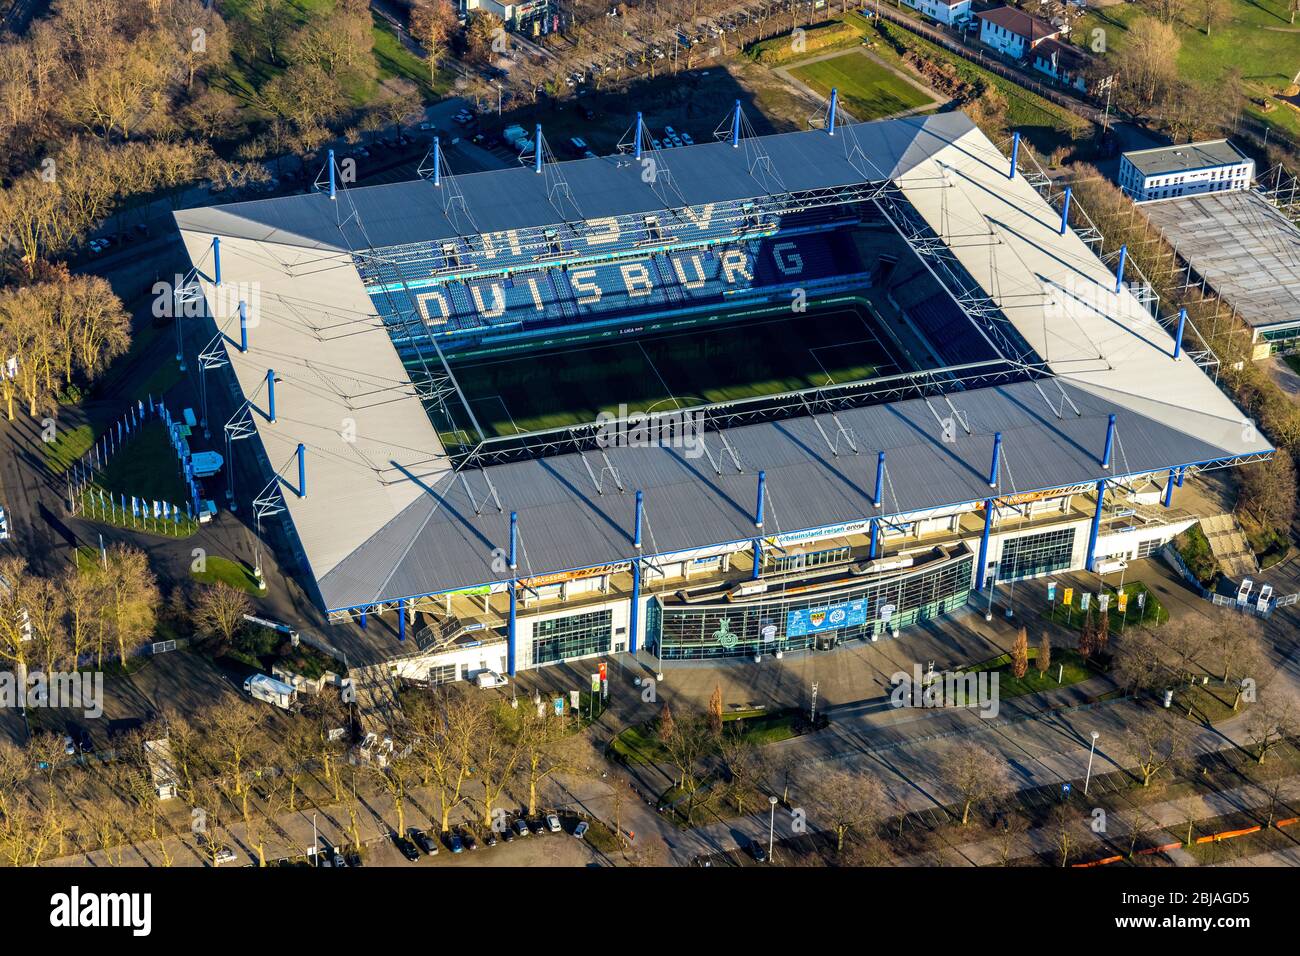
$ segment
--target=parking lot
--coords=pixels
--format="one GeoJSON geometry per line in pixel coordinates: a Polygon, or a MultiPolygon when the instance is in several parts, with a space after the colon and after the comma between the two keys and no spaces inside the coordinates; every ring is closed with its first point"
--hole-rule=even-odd
{"type": "MultiPolygon", "coordinates": [[[[429,855],[408,843],[419,855],[414,862],[407,859],[392,839],[368,845],[364,858],[364,866],[421,867],[450,866],[490,866],[513,867],[542,866],[604,866],[613,864],[587,840],[576,838],[573,833],[577,820],[570,818],[562,821],[560,833],[543,828],[543,832],[515,837],[508,842],[499,836],[494,847],[479,837],[476,849],[463,849],[458,853],[452,852],[446,834],[439,842],[437,855],[429,855]]],[[[436,839],[436,834],[430,829],[428,836],[436,839]]],[[[463,834],[466,830],[460,826],[456,831],[463,834]]]]}

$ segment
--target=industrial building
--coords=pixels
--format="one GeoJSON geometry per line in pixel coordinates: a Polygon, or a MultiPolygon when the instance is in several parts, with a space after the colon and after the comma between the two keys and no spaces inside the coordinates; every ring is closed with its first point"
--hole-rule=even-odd
{"type": "Polygon", "coordinates": [[[554,163],[539,127],[536,153],[517,169],[454,176],[436,144],[417,182],[342,190],[327,163],[316,193],[177,212],[176,220],[194,268],[180,295],[206,302],[206,317],[181,326],[186,368],[235,402],[235,414],[209,423],[214,443],[261,462],[265,486],[233,489],[231,504],[282,526],[317,602],[337,621],[384,617],[396,627],[375,653],[401,674],[442,682],[614,652],[658,659],[751,658],[881,639],[1032,578],[1150,554],[1196,519],[1179,508],[1177,488],[1203,470],[1258,462],[1273,452],[1215,382],[1216,361],[1185,316],[1167,314],[1122,249],[1109,248],[1082,211],[1009,143],[1009,156],[959,112],[838,126],[833,103],[822,129],[751,136],[738,105],[713,143],[657,152],[636,116],[618,154],[554,163]]]}

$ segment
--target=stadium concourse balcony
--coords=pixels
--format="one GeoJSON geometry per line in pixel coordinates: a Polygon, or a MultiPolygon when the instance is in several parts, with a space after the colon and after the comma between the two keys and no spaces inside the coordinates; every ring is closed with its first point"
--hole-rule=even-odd
{"type": "Polygon", "coordinates": [[[767,301],[797,287],[811,293],[864,288],[870,284],[870,270],[843,230],[824,229],[649,255],[518,271],[502,277],[411,285],[411,295],[419,312],[419,323],[393,321],[398,295],[370,293],[382,312],[387,313],[398,348],[407,358],[434,334],[447,350],[477,342],[488,331],[513,332],[647,318],[655,314],[712,305],[767,301]]]}

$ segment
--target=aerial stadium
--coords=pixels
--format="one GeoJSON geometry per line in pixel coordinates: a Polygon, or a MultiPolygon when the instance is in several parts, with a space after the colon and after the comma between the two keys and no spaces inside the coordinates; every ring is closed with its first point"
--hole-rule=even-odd
{"type": "Polygon", "coordinates": [[[456,176],[436,142],[418,181],[339,189],[332,158],[311,194],[181,211],[175,217],[193,268],[177,295],[206,303],[203,318],[178,324],[178,354],[201,385],[210,435],[261,472],[254,486],[227,489],[230,505],[279,526],[321,609],[335,622],[389,621],[374,653],[397,673],[443,683],[603,654],[635,653],[656,660],[753,659],[905,636],[909,627],[966,606],[991,607],[995,589],[1033,578],[1150,555],[1197,518],[1178,506],[1177,488],[1202,471],[1263,460],[1274,451],[1216,384],[1216,360],[1185,315],[1168,314],[1121,248],[1110,248],[1083,211],[1011,142],[999,149],[960,112],[837,125],[834,100],[818,129],[754,136],[737,105],[712,143],[654,151],[638,117],[617,154],[556,163],[542,137],[520,168],[456,176]]]}

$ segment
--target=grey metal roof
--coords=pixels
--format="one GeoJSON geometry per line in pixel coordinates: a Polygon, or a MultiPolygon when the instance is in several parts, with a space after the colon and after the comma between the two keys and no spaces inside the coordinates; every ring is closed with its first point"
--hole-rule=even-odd
{"type": "Polygon", "coordinates": [[[1179,253],[1252,327],[1261,328],[1300,322],[1300,230],[1280,211],[1253,190],[1238,190],[1143,204],[1139,207],[1179,253]]]}
{"type": "Polygon", "coordinates": [[[1244,162],[1248,159],[1226,139],[1153,148],[1144,150],[1126,152],[1122,155],[1140,172],[1147,176],[1184,172],[1244,162]]]}
{"type": "MultiPolygon", "coordinates": [[[[634,490],[645,491],[645,557],[753,538],[757,470],[766,471],[767,497],[765,536],[828,526],[876,515],[871,503],[877,450],[886,450],[889,481],[882,515],[899,514],[984,499],[992,493],[987,483],[994,429],[1004,434],[1001,495],[1047,489],[1234,457],[1241,421],[1206,418],[1194,434],[1163,424],[1159,407],[1138,413],[1120,404],[1122,397],[1085,387],[1064,386],[1083,415],[1058,419],[1031,382],[954,394],[953,401],[968,417],[974,434],[946,443],[933,413],[922,399],[839,412],[840,422],[856,436],[862,453],[832,456],[811,417],[728,429],[728,438],[746,469],[716,475],[707,457],[688,458],[682,449],[642,447],[606,450],[624,482],[623,494],[608,481],[600,495],[577,454],[490,467],[491,478],[505,510],[519,512],[521,576],[581,568],[630,558],[634,490]],[[1117,414],[1117,443],[1111,472],[1099,465],[1109,413],[1117,414]]],[[[481,475],[467,475],[483,513],[479,516],[461,482],[448,474],[319,582],[327,608],[338,609],[503,580],[503,573],[492,570],[493,550],[508,546],[508,513],[498,512],[487,498],[481,475]]],[[[837,426],[826,418],[822,426],[833,432],[837,426]]]]}
{"type": "MultiPolygon", "coordinates": [[[[787,192],[890,180],[969,131],[973,124],[964,114],[954,112],[841,127],[834,137],[821,130],[798,131],[744,139],[739,149],[718,141],[653,153],[660,177],[666,169],[677,193],[643,182],[641,165],[624,155],[577,160],[548,166],[542,175],[524,167],[467,174],[454,177],[478,233],[549,225],[563,221],[655,212],[665,207],[754,198],[766,194],[774,182],[751,173],[760,146],[787,192]],[[561,171],[576,205],[552,205],[557,169],[561,171]]],[[[181,231],[344,250],[442,240],[462,233],[443,210],[448,187],[417,180],[341,191],[333,202],[322,192],[180,211],[175,216],[181,231]]]]}

